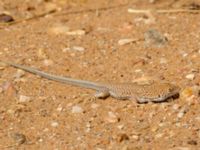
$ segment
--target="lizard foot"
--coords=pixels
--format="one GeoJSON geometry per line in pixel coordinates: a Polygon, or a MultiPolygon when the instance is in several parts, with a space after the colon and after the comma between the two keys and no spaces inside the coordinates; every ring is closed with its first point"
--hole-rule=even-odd
{"type": "Polygon", "coordinates": [[[101,99],[105,99],[110,96],[110,95],[109,91],[97,91],[95,95],[95,97],[101,99]]]}

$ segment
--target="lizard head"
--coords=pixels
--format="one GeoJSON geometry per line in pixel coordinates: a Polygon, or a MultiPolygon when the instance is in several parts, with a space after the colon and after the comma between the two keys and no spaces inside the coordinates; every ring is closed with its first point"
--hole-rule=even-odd
{"type": "Polygon", "coordinates": [[[137,97],[137,99],[139,103],[152,102],[161,102],[166,101],[170,98],[174,97],[179,96],[180,88],[179,86],[169,83],[157,82],[152,83],[151,85],[143,87],[145,88],[145,90],[144,95],[140,96],[141,97],[137,97]]]}

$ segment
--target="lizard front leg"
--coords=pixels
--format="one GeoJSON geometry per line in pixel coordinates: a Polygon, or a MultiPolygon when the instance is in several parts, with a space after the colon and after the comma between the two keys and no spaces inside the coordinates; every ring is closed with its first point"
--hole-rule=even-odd
{"type": "Polygon", "coordinates": [[[95,97],[95,98],[104,99],[105,99],[110,96],[109,90],[100,90],[96,92],[95,97]]]}

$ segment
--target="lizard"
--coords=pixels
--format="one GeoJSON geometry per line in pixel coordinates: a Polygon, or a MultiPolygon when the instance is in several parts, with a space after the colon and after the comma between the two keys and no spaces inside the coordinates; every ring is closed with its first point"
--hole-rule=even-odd
{"type": "Polygon", "coordinates": [[[175,95],[179,94],[180,88],[180,87],[169,82],[152,80],[151,82],[147,83],[141,83],[141,84],[136,82],[126,83],[100,83],[77,79],[60,76],[55,75],[44,72],[31,67],[20,65],[15,63],[9,62],[0,61],[0,62],[8,65],[25,71],[39,76],[47,79],[59,82],[66,84],[77,86],[90,89],[96,90],[97,92],[95,95],[96,98],[99,98],[104,99],[110,96],[116,99],[123,100],[137,100],[135,101],[139,103],[156,102],[161,102],[166,101],[170,98],[175,96],[175,95]]]}

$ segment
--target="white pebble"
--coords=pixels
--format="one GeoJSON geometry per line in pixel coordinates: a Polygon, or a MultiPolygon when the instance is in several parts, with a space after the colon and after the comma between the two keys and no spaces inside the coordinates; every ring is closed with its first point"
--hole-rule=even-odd
{"type": "Polygon", "coordinates": [[[69,31],[69,27],[66,26],[61,24],[59,24],[49,29],[49,32],[55,34],[65,34],[69,31]]]}
{"type": "Polygon", "coordinates": [[[181,123],[179,122],[175,124],[178,128],[179,127],[181,126],[181,123]]]}
{"type": "Polygon", "coordinates": [[[67,35],[85,35],[87,33],[83,30],[82,30],[78,29],[80,30],[75,30],[66,32],[67,35]]]}
{"type": "Polygon", "coordinates": [[[29,97],[24,95],[20,95],[18,101],[20,103],[28,102],[32,99],[29,97]]]}
{"type": "Polygon", "coordinates": [[[73,46],[72,49],[76,51],[80,51],[81,52],[85,50],[85,48],[78,46],[73,46]]]}
{"type": "Polygon", "coordinates": [[[121,130],[125,127],[124,126],[122,123],[122,125],[118,125],[117,128],[121,130]]]}
{"type": "Polygon", "coordinates": [[[175,104],[171,107],[175,110],[178,110],[180,106],[177,104],[175,104]]]}
{"type": "Polygon", "coordinates": [[[160,123],[158,124],[160,128],[161,127],[162,127],[166,125],[165,123],[160,123]]]}
{"type": "Polygon", "coordinates": [[[190,80],[194,80],[195,76],[195,74],[189,74],[185,76],[187,77],[186,78],[190,80]]]}
{"type": "Polygon", "coordinates": [[[60,104],[57,108],[57,111],[60,112],[64,109],[63,108],[60,104]]]}
{"type": "Polygon", "coordinates": [[[135,140],[139,140],[139,136],[137,135],[132,135],[131,137],[135,140]]]}
{"type": "Polygon", "coordinates": [[[138,73],[143,71],[141,69],[137,69],[133,72],[138,73]]]}
{"type": "Polygon", "coordinates": [[[157,138],[159,138],[163,137],[163,133],[159,133],[154,136],[157,138]]]}
{"type": "Polygon", "coordinates": [[[157,0],[149,0],[149,3],[153,3],[157,0]]]}
{"type": "Polygon", "coordinates": [[[83,111],[83,109],[79,106],[75,105],[77,106],[73,106],[72,109],[72,113],[82,113],[83,111]]]}
{"type": "Polygon", "coordinates": [[[192,150],[188,147],[174,147],[174,150],[192,150]]]}
{"type": "Polygon", "coordinates": [[[136,39],[121,39],[118,41],[118,45],[123,46],[121,45],[125,45],[136,41],[136,39]]]}
{"type": "Polygon", "coordinates": [[[24,76],[25,75],[25,71],[18,69],[16,74],[13,76],[17,79],[18,79],[24,76]]]}
{"type": "Polygon", "coordinates": [[[44,141],[41,137],[40,139],[39,137],[38,142],[40,142],[40,143],[44,141]]]}
{"type": "Polygon", "coordinates": [[[182,57],[187,57],[188,55],[188,53],[184,53],[183,52],[182,57]]]}
{"type": "Polygon", "coordinates": [[[108,112],[108,116],[105,117],[105,121],[109,122],[110,123],[115,123],[119,121],[119,119],[114,112],[108,112]]]}
{"type": "Polygon", "coordinates": [[[50,66],[54,64],[54,62],[53,61],[49,59],[45,59],[43,62],[45,66],[50,66]]]}
{"type": "Polygon", "coordinates": [[[51,121],[51,126],[54,127],[58,127],[59,123],[55,121],[53,121],[52,123],[51,121]]]}
{"type": "Polygon", "coordinates": [[[161,58],[160,60],[160,64],[166,64],[167,63],[167,59],[165,58],[161,58]]]}
{"type": "Polygon", "coordinates": [[[178,118],[182,118],[187,111],[185,107],[181,109],[177,115],[178,118]]]}
{"type": "Polygon", "coordinates": [[[177,115],[178,118],[182,118],[183,117],[185,113],[183,112],[179,112],[177,115]]]}
{"type": "Polygon", "coordinates": [[[92,124],[88,123],[86,125],[86,132],[90,132],[91,130],[91,125],[92,124]]]}

